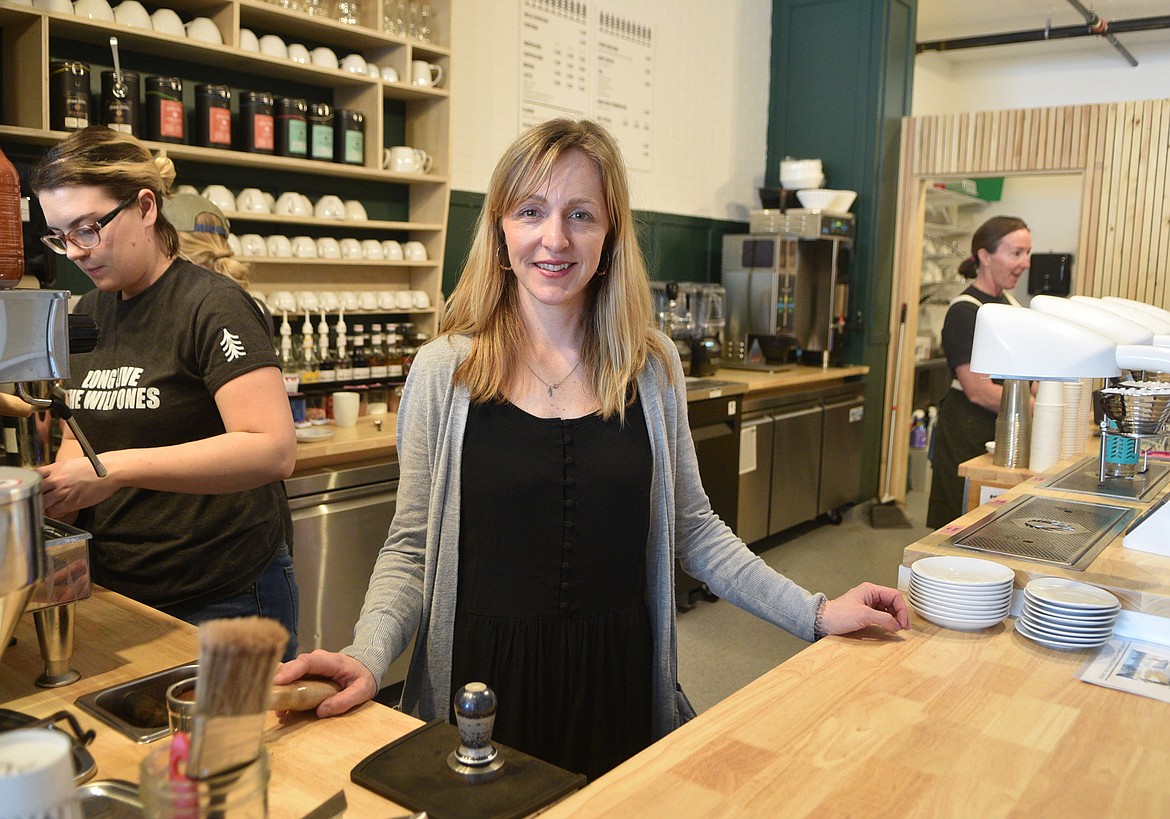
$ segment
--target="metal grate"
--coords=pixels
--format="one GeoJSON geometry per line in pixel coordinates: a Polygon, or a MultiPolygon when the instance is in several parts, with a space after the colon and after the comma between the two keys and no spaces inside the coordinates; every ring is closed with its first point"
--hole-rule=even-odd
{"type": "Polygon", "coordinates": [[[1034,496],[1027,496],[1008,505],[992,515],[979,521],[946,541],[957,547],[998,554],[1079,570],[1083,570],[1110,541],[1125,528],[1135,515],[1135,510],[1129,508],[1034,496]]]}
{"type": "Polygon", "coordinates": [[[1170,476],[1170,466],[1163,462],[1152,460],[1147,461],[1145,472],[1139,471],[1133,478],[1120,478],[1108,477],[1102,482],[1100,478],[1100,462],[1098,456],[1089,456],[1053,478],[1044,485],[1048,488],[1109,498],[1144,501],[1158,492],[1170,476]]]}

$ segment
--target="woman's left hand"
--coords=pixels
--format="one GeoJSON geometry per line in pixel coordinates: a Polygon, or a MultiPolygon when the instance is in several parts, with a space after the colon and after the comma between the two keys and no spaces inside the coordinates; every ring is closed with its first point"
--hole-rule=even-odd
{"type": "Polygon", "coordinates": [[[821,621],[823,632],[832,635],[850,633],[874,625],[894,633],[910,625],[909,609],[903,595],[899,590],[866,582],[855,587],[839,597],[826,601],[821,621]]]}

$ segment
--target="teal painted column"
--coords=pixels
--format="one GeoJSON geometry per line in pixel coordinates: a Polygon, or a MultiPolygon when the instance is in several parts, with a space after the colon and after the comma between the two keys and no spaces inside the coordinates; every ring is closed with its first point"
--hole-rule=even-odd
{"type": "Polygon", "coordinates": [[[858,222],[854,253],[844,269],[850,281],[850,332],[843,360],[868,366],[861,500],[876,496],[880,485],[881,434],[883,421],[894,250],[900,119],[910,113],[915,37],[917,0],[774,0],[766,184],[779,187],[779,163],[785,156],[822,159],[826,172],[826,187],[857,190],[859,196],[852,210],[858,222]]]}

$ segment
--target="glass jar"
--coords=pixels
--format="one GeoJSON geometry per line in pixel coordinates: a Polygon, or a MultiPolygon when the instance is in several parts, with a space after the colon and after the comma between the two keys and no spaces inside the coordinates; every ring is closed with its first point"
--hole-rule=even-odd
{"type": "Polygon", "coordinates": [[[155,77],[146,78],[146,126],[145,133],[147,139],[171,143],[182,143],[185,137],[184,118],[184,111],[182,99],[183,88],[181,79],[177,77],[155,77]]]}
{"type": "Polygon", "coordinates": [[[343,164],[360,165],[364,164],[365,155],[364,142],[364,115],[359,111],[348,109],[337,109],[335,116],[335,138],[334,143],[335,161],[343,164]]]}
{"type": "Polygon", "coordinates": [[[232,136],[231,91],[227,85],[203,84],[195,86],[195,122],[192,131],[197,146],[231,149],[233,144],[232,136]]]}
{"type": "Polygon", "coordinates": [[[50,128],[54,130],[69,131],[82,129],[90,125],[90,68],[85,62],[61,61],[50,62],[50,128]]]}
{"type": "Polygon", "coordinates": [[[304,158],[308,156],[307,116],[308,107],[304,99],[296,98],[282,97],[277,100],[276,111],[276,153],[281,156],[304,158]]]}
{"type": "Polygon", "coordinates": [[[273,95],[268,92],[245,91],[240,94],[238,122],[240,130],[239,148],[247,152],[266,154],[275,154],[275,124],[273,95]]]}
{"type": "Polygon", "coordinates": [[[308,140],[309,158],[324,161],[334,162],[334,113],[332,107],[326,103],[311,103],[308,107],[308,140]]]}
{"type": "Polygon", "coordinates": [[[218,819],[264,819],[267,815],[267,789],[269,777],[269,765],[267,753],[263,750],[255,760],[242,767],[202,780],[178,779],[172,780],[170,776],[170,742],[146,755],[140,766],[139,797],[142,803],[144,816],[154,819],[204,819],[212,816],[218,819]]]}

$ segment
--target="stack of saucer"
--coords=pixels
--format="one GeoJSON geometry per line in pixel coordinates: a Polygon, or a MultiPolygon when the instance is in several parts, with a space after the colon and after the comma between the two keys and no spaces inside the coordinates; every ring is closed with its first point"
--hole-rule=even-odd
{"type": "Polygon", "coordinates": [[[1054,577],[1032,580],[1025,588],[1022,611],[1016,622],[1016,630],[1026,637],[1046,647],[1061,649],[1081,649],[1101,646],[1110,639],[1121,605],[1117,598],[1107,591],[1082,582],[1054,577]]]}
{"type": "Polygon", "coordinates": [[[939,556],[919,559],[912,565],[908,593],[910,603],[924,618],[944,627],[960,630],[977,630],[998,624],[1009,614],[1014,582],[1014,571],[1000,564],[986,560],[964,557],[939,556]]]}

